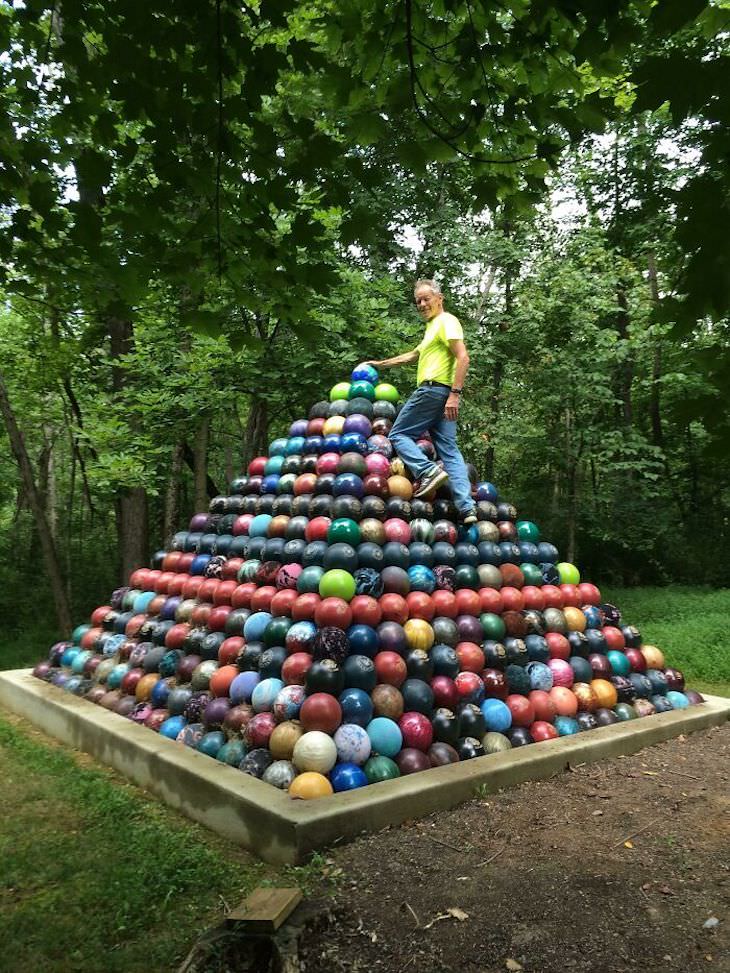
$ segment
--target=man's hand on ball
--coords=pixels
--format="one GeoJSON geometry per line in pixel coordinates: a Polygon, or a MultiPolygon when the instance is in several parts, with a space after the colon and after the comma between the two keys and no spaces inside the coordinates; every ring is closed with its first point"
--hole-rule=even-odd
{"type": "Polygon", "coordinates": [[[458,416],[460,403],[460,396],[457,394],[451,393],[446,401],[445,412],[445,417],[450,421],[456,420],[458,416]]]}

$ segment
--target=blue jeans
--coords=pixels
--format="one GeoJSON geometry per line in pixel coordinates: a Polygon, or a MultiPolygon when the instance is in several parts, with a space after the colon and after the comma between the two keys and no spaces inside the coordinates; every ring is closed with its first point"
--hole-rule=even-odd
{"type": "Polygon", "coordinates": [[[446,387],[420,385],[409,398],[399,413],[389,434],[389,438],[399,456],[408,467],[416,478],[421,478],[432,470],[433,464],[414,441],[426,431],[430,433],[436,452],[448,475],[456,507],[461,513],[470,510],[474,505],[471,494],[471,488],[465,464],[456,441],[457,422],[448,420],[444,417],[445,404],[450,391],[446,387]]]}

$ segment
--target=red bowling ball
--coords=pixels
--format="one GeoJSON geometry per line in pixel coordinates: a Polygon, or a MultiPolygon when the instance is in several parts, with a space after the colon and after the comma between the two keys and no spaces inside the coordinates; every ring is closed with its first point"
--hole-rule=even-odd
{"type": "Polygon", "coordinates": [[[363,595],[356,595],[349,604],[353,619],[353,624],[362,624],[376,627],[382,620],[382,610],[377,600],[371,596],[363,595]]]}
{"type": "Polygon", "coordinates": [[[409,523],[399,518],[389,518],[383,525],[387,542],[397,542],[406,545],[410,544],[411,538],[411,531],[409,523]]]}
{"type": "Polygon", "coordinates": [[[427,752],[433,741],[433,731],[430,720],[423,714],[416,712],[405,712],[399,721],[399,727],[401,731],[405,748],[413,748],[421,751],[427,752]]]}
{"type": "Polygon", "coordinates": [[[459,698],[459,702],[470,702],[479,703],[484,696],[484,687],[481,676],[473,672],[461,672],[455,677],[454,681],[459,698]]]}
{"type": "Polygon", "coordinates": [[[276,726],[276,721],[272,712],[265,712],[256,714],[246,725],[244,732],[244,740],[250,749],[263,748],[268,749],[270,737],[276,726]]]}
{"type": "Polygon", "coordinates": [[[577,586],[582,600],[581,605],[588,605],[599,606],[602,601],[601,593],[597,586],[591,583],[586,582],[582,582],[577,586]]]}
{"type": "Polygon", "coordinates": [[[524,603],[524,608],[533,610],[542,611],[546,607],[545,598],[541,588],[527,584],[521,591],[524,603]]]}
{"type": "Polygon", "coordinates": [[[588,661],[591,667],[594,678],[609,678],[612,674],[612,669],[610,663],[605,655],[598,653],[593,653],[588,656],[588,661]]]}
{"type": "Polygon", "coordinates": [[[434,707],[455,710],[459,702],[459,694],[454,680],[447,676],[437,675],[432,678],[430,682],[430,686],[434,696],[434,707]]]}
{"type": "Polygon", "coordinates": [[[317,730],[332,735],[342,722],[342,711],[338,699],[328,693],[319,692],[307,697],[302,704],[299,713],[299,719],[305,731],[317,730]]]}
{"type": "Polygon", "coordinates": [[[536,743],[543,742],[553,739],[557,739],[559,735],[557,729],[550,723],[542,720],[538,720],[530,725],[529,730],[531,736],[536,743]]]}
{"type": "Polygon", "coordinates": [[[218,652],[218,661],[220,666],[225,666],[234,664],[245,644],[244,638],[240,636],[231,636],[223,641],[220,646],[218,652]]]}
{"type": "Polygon", "coordinates": [[[320,454],[317,461],[316,468],[317,474],[336,474],[338,470],[340,459],[339,453],[331,452],[320,454]]]}
{"type": "Polygon", "coordinates": [[[383,620],[396,622],[402,625],[407,621],[409,616],[407,603],[404,597],[396,593],[388,593],[380,596],[379,603],[383,620]]]}
{"type": "Polygon", "coordinates": [[[563,607],[574,607],[579,608],[584,603],[581,595],[576,585],[568,584],[561,584],[560,588],[563,598],[563,607]]]}
{"type": "Polygon", "coordinates": [[[482,611],[480,598],[478,592],[468,588],[464,588],[455,592],[455,599],[457,615],[462,615],[478,617],[482,611]]]}
{"type": "Polygon", "coordinates": [[[480,603],[480,611],[487,613],[501,614],[504,609],[504,606],[500,592],[493,588],[481,588],[478,592],[480,603]]]}
{"type": "Polygon", "coordinates": [[[557,715],[574,717],[577,712],[578,706],[578,701],[572,690],[566,687],[555,686],[549,691],[549,695],[555,706],[557,715]]]}
{"type": "Polygon", "coordinates": [[[272,615],[278,617],[283,616],[290,617],[293,605],[298,597],[296,590],[288,589],[278,591],[271,600],[270,610],[272,615]]]}
{"type": "Polygon", "coordinates": [[[407,666],[405,660],[395,652],[387,651],[381,651],[376,654],[373,660],[378,681],[378,683],[391,685],[397,688],[401,686],[407,677],[407,666]]]}
{"type": "Polygon", "coordinates": [[[220,605],[212,609],[208,617],[207,625],[210,631],[221,632],[225,630],[225,625],[228,617],[233,609],[230,605],[220,605]]]}
{"type": "Polygon", "coordinates": [[[316,517],[309,521],[305,529],[305,539],[307,542],[320,541],[326,541],[328,532],[331,522],[329,517],[320,516],[316,517]]]}
{"type": "Polygon", "coordinates": [[[625,649],[625,639],[621,630],[614,626],[605,626],[602,630],[608,649],[622,651],[625,649]]]}
{"type": "Polygon", "coordinates": [[[363,491],[366,496],[374,496],[386,500],[389,494],[388,480],[388,476],[378,473],[370,473],[363,478],[363,491]]]}
{"type": "Polygon", "coordinates": [[[547,632],[545,637],[548,647],[550,658],[566,661],[570,658],[572,651],[569,641],[564,635],[554,632],[547,632]]]}
{"type": "Polygon", "coordinates": [[[485,658],[484,653],[480,646],[473,642],[464,641],[457,644],[455,649],[459,662],[460,670],[480,674],[484,668],[485,664],[485,658]]]}
{"type": "Polygon", "coordinates": [[[521,590],[508,586],[503,586],[500,592],[504,610],[519,612],[524,609],[524,597],[521,590]]]}
{"type": "Polygon", "coordinates": [[[282,680],[288,685],[305,685],[307,674],[313,662],[313,656],[305,652],[294,652],[286,658],[282,665],[281,674],[282,680]]]}
{"type": "Polygon", "coordinates": [[[435,611],[433,601],[431,596],[425,592],[413,591],[406,596],[406,602],[410,618],[429,621],[434,617],[435,611]]]}
{"type": "Polygon", "coordinates": [[[536,721],[550,723],[552,723],[557,713],[555,703],[547,691],[540,690],[533,690],[528,694],[528,698],[534,709],[536,721]]]}
{"type": "Polygon", "coordinates": [[[503,585],[515,588],[520,589],[524,586],[524,577],[523,573],[519,567],[513,564],[508,563],[500,566],[499,570],[503,580],[503,585]]]}
{"type": "Polygon", "coordinates": [[[278,590],[272,585],[264,585],[256,590],[252,595],[251,600],[251,610],[255,612],[263,611],[266,612],[270,611],[271,603],[278,590]]]}
{"type": "Polygon", "coordinates": [[[527,728],[535,721],[535,713],[534,706],[528,698],[517,694],[512,694],[507,696],[505,701],[512,715],[512,725],[527,728]]]}
{"type": "Polygon", "coordinates": [[[545,608],[555,608],[562,609],[564,606],[563,596],[559,587],[547,584],[542,586],[541,590],[545,600],[545,608]]]}
{"type": "Polygon", "coordinates": [[[310,592],[299,595],[292,605],[291,616],[294,621],[307,620],[314,620],[316,610],[321,601],[320,596],[314,592],[310,592]]]}
{"type": "Polygon", "coordinates": [[[432,598],[434,606],[435,616],[445,618],[455,618],[458,614],[456,599],[454,593],[446,590],[437,590],[433,592],[432,598]]]}
{"type": "Polygon", "coordinates": [[[260,456],[251,460],[248,466],[247,471],[249,476],[263,476],[268,457],[260,456]]]}
{"type": "Polygon", "coordinates": [[[328,597],[323,599],[315,609],[314,619],[316,624],[320,627],[334,627],[343,629],[347,629],[352,623],[353,619],[351,610],[348,602],[343,599],[334,597],[328,597]]]}
{"type": "Polygon", "coordinates": [[[481,675],[486,697],[499,699],[505,701],[509,693],[505,675],[502,671],[491,668],[487,668],[482,671],[481,675]]]}
{"type": "Polygon", "coordinates": [[[645,672],[647,668],[646,660],[641,650],[637,648],[628,648],[624,650],[633,672],[645,672]]]}
{"type": "Polygon", "coordinates": [[[233,608],[243,608],[250,609],[251,605],[251,599],[257,588],[255,582],[246,582],[237,586],[231,596],[231,604],[233,608]]]}
{"type": "Polygon", "coordinates": [[[169,649],[174,649],[181,650],[190,631],[191,626],[187,623],[177,623],[168,630],[165,636],[165,647],[169,649]]]}
{"type": "Polygon", "coordinates": [[[234,590],[239,586],[235,578],[219,582],[213,597],[213,602],[215,606],[226,605],[231,605],[231,600],[234,590]]]}

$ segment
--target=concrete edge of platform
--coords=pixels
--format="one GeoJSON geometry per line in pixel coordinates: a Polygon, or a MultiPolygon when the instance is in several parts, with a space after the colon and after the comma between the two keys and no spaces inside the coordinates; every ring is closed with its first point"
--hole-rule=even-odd
{"type": "Polygon", "coordinates": [[[437,811],[449,809],[472,798],[478,788],[487,792],[554,775],[571,764],[586,763],[631,753],[679,735],[719,725],[730,718],[730,699],[709,696],[703,705],[606,727],[586,733],[444,767],[313,802],[294,801],[268,785],[159,736],[93,704],[33,678],[29,669],[0,672],[0,704],[54,737],[99,759],[180,812],[274,863],[292,863],[325,846],[437,811]]]}

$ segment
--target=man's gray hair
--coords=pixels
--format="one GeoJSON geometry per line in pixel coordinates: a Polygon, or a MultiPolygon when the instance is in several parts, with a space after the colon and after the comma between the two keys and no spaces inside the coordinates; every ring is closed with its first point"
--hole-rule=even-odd
{"type": "Polygon", "coordinates": [[[436,296],[443,296],[443,294],[439,284],[435,280],[429,279],[418,279],[414,285],[414,294],[420,287],[428,286],[436,296]]]}

